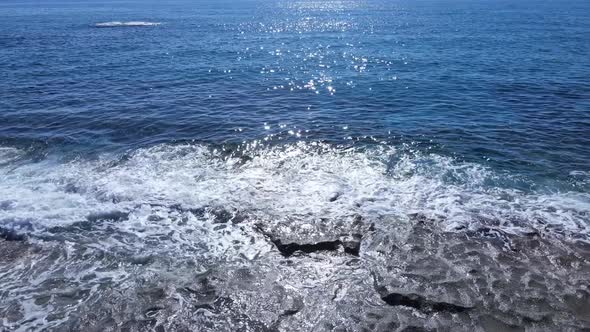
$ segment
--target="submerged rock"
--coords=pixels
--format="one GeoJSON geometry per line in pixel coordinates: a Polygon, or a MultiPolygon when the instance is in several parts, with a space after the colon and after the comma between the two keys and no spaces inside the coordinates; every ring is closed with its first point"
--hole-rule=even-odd
{"type": "MultiPolygon", "coordinates": [[[[31,325],[28,314],[13,305],[31,298],[38,317],[46,317],[50,328],[116,331],[123,327],[131,331],[155,330],[244,331],[336,331],[341,327],[351,330],[389,331],[465,331],[580,330],[590,327],[588,279],[590,268],[587,245],[541,234],[515,235],[491,230],[448,232],[438,228],[435,220],[422,219],[414,223],[400,224],[397,232],[386,231],[393,221],[376,220],[368,226],[352,218],[340,224],[323,225],[319,222],[305,232],[297,233],[301,224],[271,223],[256,225],[247,219],[234,225],[229,214],[211,212],[209,208],[194,212],[164,206],[155,207],[185,221],[173,231],[128,232],[132,220],[109,221],[59,228],[58,236],[35,236],[26,241],[0,240],[0,272],[13,289],[0,294],[7,300],[0,303],[0,315],[11,318],[1,327],[9,330],[31,325]],[[47,281],[33,287],[32,281],[41,276],[47,281]],[[246,257],[236,254],[253,250],[257,254],[246,257]],[[105,251],[96,243],[111,245],[105,251]],[[62,269],[63,261],[69,270],[62,269]]],[[[160,227],[164,221],[160,220],[147,225],[160,227]]]]}
{"type": "Polygon", "coordinates": [[[359,256],[360,248],[360,241],[343,241],[339,239],[332,241],[326,241],[314,243],[289,243],[283,244],[280,239],[273,239],[272,241],[281,254],[285,257],[289,257],[298,252],[305,253],[326,252],[337,252],[341,250],[348,254],[355,256],[359,256]]]}
{"type": "Polygon", "coordinates": [[[391,293],[382,297],[382,300],[391,306],[404,306],[409,307],[426,312],[440,312],[461,313],[473,309],[473,308],[449,303],[429,300],[418,294],[411,294],[391,293]]]}
{"type": "Polygon", "coordinates": [[[1,240],[10,241],[25,241],[26,239],[26,235],[18,233],[18,232],[12,229],[2,228],[0,228],[0,238],[1,240]]]}

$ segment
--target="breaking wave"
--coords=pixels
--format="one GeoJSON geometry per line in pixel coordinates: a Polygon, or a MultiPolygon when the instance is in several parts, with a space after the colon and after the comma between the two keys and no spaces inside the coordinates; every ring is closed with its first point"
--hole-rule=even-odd
{"type": "Polygon", "coordinates": [[[0,147],[0,166],[4,164],[9,163],[17,159],[21,156],[21,151],[15,148],[7,147],[0,147]]]}
{"type": "Polygon", "coordinates": [[[96,23],[95,26],[98,27],[141,27],[154,26],[158,26],[162,24],[160,22],[156,22],[134,21],[130,21],[126,22],[118,21],[113,21],[111,22],[96,23]]]}
{"type": "MultiPolygon", "coordinates": [[[[510,233],[554,231],[560,233],[587,234],[590,211],[590,195],[580,192],[529,192],[503,184],[511,182],[510,175],[497,173],[478,164],[459,162],[451,158],[432,154],[413,154],[397,151],[394,147],[364,148],[340,148],[324,144],[300,142],[288,145],[259,148],[241,147],[232,152],[201,145],[162,145],[138,150],[123,156],[104,155],[96,160],[80,160],[61,162],[54,158],[32,163],[22,163],[17,167],[1,167],[0,172],[0,222],[4,225],[30,231],[75,223],[112,211],[133,215],[140,219],[150,217],[141,213],[147,207],[178,206],[185,210],[212,207],[233,211],[257,220],[292,220],[304,224],[310,219],[337,221],[357,214],[372,222],[404,224],[417,215],[427,218],[451,231],[492,225],[510,233]]],[[[15,150],[0,150],[0,164],[15,158],[15,150]]]]}

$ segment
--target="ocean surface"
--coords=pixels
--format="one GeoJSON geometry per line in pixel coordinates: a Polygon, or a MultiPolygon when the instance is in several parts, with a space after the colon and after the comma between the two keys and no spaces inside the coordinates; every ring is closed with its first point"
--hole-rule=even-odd
{"type": "Polygon", "coordinates": [[[265,0],[127,1],[3,0],[0,4],[0,330],[115,331],[576,331],[590,328],[590,1],[422,0],[265,0]]]}

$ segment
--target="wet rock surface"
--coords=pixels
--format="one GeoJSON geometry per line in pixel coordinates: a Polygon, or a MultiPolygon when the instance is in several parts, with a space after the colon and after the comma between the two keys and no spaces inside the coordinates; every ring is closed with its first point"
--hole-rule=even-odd
{"type": "MultiPolygon", "coordinates": [[[[261,226],[257,225],[256,229],[266,236],[275,246],[278,251],[285,257],[290,257],[295,254],[307,254],[321,252],[343,253],[355,256],[359,256],[362,236],[360,234],[344,235],[334,240],[319,240],[315,242],[307,243],[303,243],[293,242],[283,243],[284,240],[271,233],[265,232],[261,226]]],[[[305,241],[305,239],[300,239],[300,241],[305,241]]]]}
{"type": "MultiPolygon", "coordinates": [[[[212,259],[174,256],[174,251],[166,253],[165,246],[174,243],[172,234],[157,236],[160,254],[131,253],[124,248],[104,250],[88,243],[63,241],[63,232],[69,232],[68,239],[83,238],[78,227],[62,228],[55,238],[17,238],[6,236],[0,240],[0,271],[5,287],[0,293],[2,325],[5,330],[31,330],[142,331],[496,331],[578,331],[590,328],[590,277],[589,246],[584,242],[540,234],[512,235],[486,230],[477,231],[447,232],[438,228],[436,221],[418,218],[395,233],[380,232],[379,225],[372,225],[361,235],[353,232],[361,226],[350,227],[346,236],[340,228],[331,233],[317,233],[305,242],[293,242],[293,238],[282,240],[280,232],[245,219],[241,222],[217,230],[214,225],[206,240],[210,242],[236,232],[251,236],[247,242],[233,241],[230,246],[255,248],[256,255],[238,255],[212,259]],[[24,319],[31,310],[48,314],[41,320],[24,319]],[[336,240],[325,240],[336,235],[336,240]]],[[[125,239],[131,235],[115,227],[123,222],[118,218],[109,218],[83,231],[98,236],[108,230],[104,237],[125,239]]],[[[189,236],[195,232],[188,228],[182,236],[189,236]]],[[[142,242],[149,247],[149,237],[142,242]]]]}
{"type": "Polygon", "coordinates": [[[391,293],[382,297],[383,301],[392,306],[404,306],[414,308],[421,311],[428,312],[443,312],[458,313],[465,312],[473,308],[444,302],[434,302],[426,299],[420,295],[416,294],[411,294],[391,293]]]}
{"type": "Polygon", "coordinates": [[[438,157],[396,157],[395,152],[338,150],[327,147],[285,146],[277,149],[257,150],[247,158],[218,156],[214,150],[194,145],[169,146],[165,145],[135,152],[127,157],[97,161],[74,161],[62,164],[41,161],[19,169],[2,169],[4,192],[21,193],[0,205],[0,331],[471,331],[582,331],[590,329],[590,254],[586,228],[588,212],[582,196],[569,200],[554,196],[486,186],[488,182],[502,177],[473,166],[438,157]]]}

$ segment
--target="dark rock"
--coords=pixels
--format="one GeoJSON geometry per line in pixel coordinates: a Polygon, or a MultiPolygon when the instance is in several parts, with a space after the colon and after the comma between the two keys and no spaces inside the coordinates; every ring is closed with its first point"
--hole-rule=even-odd
{"type": "Polygon", "coordinates": [[[338,192],[336,193],[329,198],[329,202],[335,202],[340,196],[341,198],[342,193],[338,192]]]}
{"type": "Polygon", "coordinates": [[[152,317],[158,316],[157,315],[159,311],[164,309],[165,308],[160,306],[156,306],[154,307],[148,308],[145,312],[145,316],[148,318],[154,318],[152,317]]]}
{"type": "Polygon", "coordinates": [[[304,306],[303,300],[299,297],[294,297],[296,298],[292,298],[292,302],[289,307],[280,314],[280,317],[292,316],[296,314],[302,310],[304,306]]]}
{"type": "Polygon", "coordinates": [[[417,326],[408,326],[401,330],[403,332],[428,332],[435,331],[435,330],[417,326]]]}
{"type": "Polygon", "coordinates": [[[12,229],[0,228],[0,239],[3,239],[7,241],[24,241],[26,240],[26,236],[22,234],[20,234],[13,230],[12,229]]]}
{"type": "Polygon", "coordinates": [[[210,210],[210,212],[214,217],[214,223],[225,223],[230,222],[233,218],[233,214],[228,211],[224,209],[219,208],[215,208],[210,210]]]}
{"type": "Polygon", "coordinates": [[[153,255],[149,255],[145,256],[134,256],[130,258],[130,263],[136,265],[147,265],[153,262],[155,260],[154,259],[153,255]]]}
{"type": "Polygon", "coordinates": [[[197,208],[184,208],[180,205],[176,204],[169,207],[170,208],[178,211],[185,212],[189,212],[199,217],[204,217],[208,213],[213,216],[213,223],[222,224],[230,222],[234,224],[240,223],[246,220],[246,216],[238,211],[229,211],[221,207],[209,207],[209,206],[197,208]]]}
{"type": "Polygon", "coordinates": [[[276,239],[272,241],[280,252],[284,257],[288,257],[292,256],[296,252],[311,253],[321,251],[337,251],[342,244],[340,240],[320,242],[309,244],[305,244],[293,243],[283,244],[280,239],[276,239]]]}
{"type": "Polygon", "coordinates": [[[474,308],[443,302],[431,301],[418,294],[411,294],[391,293],[382,297],[382,300],[391,306],[404,306],[409,307],[426,312],[442,312],[459,313],[468,311],[474,308]]]}
{"type": "Polygon", "coordinates": [[[352,235],[341,238],[342,244],[344,248],[345,253],[356,256],[359,256],[360,254],[361,241],[362,237],[360,234],[354,234],[352,235]]]}
{"type": "Polygon", "coordinates": [[[281,316],[291,316],[297,314],[299,311],[299,309],[294,309],[290,310],[287,310],[282,313],[281,316]]]}
{"type": "Polygon", "coordinates": [[[110,211],[112,212],[107,212],[92,214],[88,216],[87,215],[87,220],[91,222],[102,221],[114,221],[116,222],[123,221],[127,220],[129,216],[129,212],[115,211],[110,211]]]}
{"type": "Polygon", "coordinates": [[[285,257],[289,257],[298,252],[307,253],[311,253],[325,251],[337,251],[341,248],[343,248],[345,253],[355,256],[359,256],[360,250],[360,239],[352,239],[324,241],[313,243],[304,243],[302,244],[293,242],[285,244],[282,243],[280,239],[273,239],[272,241],[280,252],[285,257]]]}
{"type": "Polygon", "coordinates": [[[583,290],[579,290],[574,294],[566,294],[563,298],[566,304],[571,308],[577,319],[581,320],[590,321],[590,292],[583,290]]]}
{"type": "Polygon", "coordinates": [[[525,331],[525,328],[513,325],[508,324],[494,317],[490,316],[484,316],[480,318],[480,326],[487,332],[516,332],[525,331]]]}
{"type": "Polygon", "coordinates": [[[298,252],[307,253],[322,252],[320,251],[337,252],[342,248],[347,255],[359,256],[362,237],[360,234],[354,234],[347,236],[342,236],[339,238],[334,240],[330,239],[308,243],[301,243],[293,241],[288,243],[283,243],[283,240],[275,235],[264,229],[263,225],[258,224],[253,228],[257,231],[261,233],[270,240],[284,257],[289,257],[298,252]]]}
{"type": "Polygon", "coordinates": [[[206,275],[201,275],[203,276],[199,276],[197,282],[193,285],[184,287],[178,290],[187,295],[186,299],[193,303],[195,309],[204,309],[214,311],[217,307],[214,303],[219,300],[216,289],[209,281],[206,275]]]}
{"type": "Polygon", "coordinates": [[[5,264],[6,268],[10,264],[21,258],[25,257],[30,254],[32,248],[30,243],[27,241],[10,241],[0,238],[0,263],[5,264]]]}

